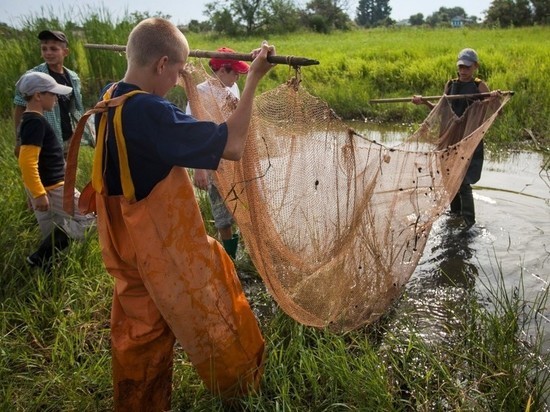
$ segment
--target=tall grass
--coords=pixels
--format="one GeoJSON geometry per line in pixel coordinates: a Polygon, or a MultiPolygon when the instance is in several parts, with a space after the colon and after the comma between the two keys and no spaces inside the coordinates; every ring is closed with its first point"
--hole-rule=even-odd
{"type": "MultiPolygon", "coordinates": [[[[521,282],[510,292],[498,275],[489,281],[483,300],[472,288],[464,291],[467,297],[464,310],[457,311],[447,339],[433,339],[417,324],[414,312],[408,310],[405,300],[397,302],[377,324],[342,335],[300,325],[278,310],[250,269],[250,263],[244,253],[236,260],[239,272],[249,271],[242,283],[255,310],[263,312],[259,316],[266,341],[268,357],[261,392],[236,401],[231,408],[207,392],[180,347],[175,348],[173,411],[219,411],[234,410],[257,411],[430,411],[481,410],[502,411],[545,410],[545,400],[549,393],[550,353],[543,351],[542,312],[548,303],[548,288],[533,302],[527,302],[523,296],[521,282]]],[[[92,233],[83,243],[73,243],[51,275],[28,269],[23,259],[35,246],[39,236],[32,213],[28,210],[9,134],[12,121],[0,120],[0,172],[3,177],[3,201],[0,205],[0,217],[4,223],[0,238],[0,411],[105,411],[113,408],[109,339],[109,314],[113,282],[103,267],[96,235],[92,233]]],[[[80,182],[87,180],[92,150],[83,150],[80,182]]]]}
{"type": "MultiPolygon", "coordinates": [[[[506,29],[491,29],[473,28],[451,29],[402,28],[361,30],[326,35],[314,33],[297,33],[274,36],[268,40],[277,46],[278,54],[306,56],[318,60],[320,65],[301,68],[302,86],[327,102],[344,119],[367,119],[373,121],[419,123],[427,115],[426,108],[405,103],[393,104],[370,104],[369,99],[385,97],[406,97],[414,94],[433,95],[442,94],[445,82],[456,75],[455,62],[458,51],[465,47],[473,47],[478,51],[481,61],[480,75],[492,89],[512,90],[516,93],[499,119],[488,133],[488,140],[498,142],[518,141],[532,134],[538,139],[547,139],[550,128],[550,94],[547,84],[547,74],[550,69],[550,56],[547,45],[550,38],[550,26],[506,29]]],[[[81,10],[71,18],[65,17],[64,21],[81,21],[78,26],[45,17],[30,16],[17,37],[0,39],[3,52],[0,62],[0,116],[10,116],[14,83],[23,71],[41,62],[36,32],[46,27],[63,29],[69,37],[71,52],[66,65],[75,69],[82,76],[86,104],[91,107],[106,82],[119,79],[124,75],[125,59],[120,53],[84,48],[85,43],[118,44],[124,45],[131,29],[141,16],[137,14],[129,14],[118,20],[114,19],[106,9],[81,10]]],[[[213,50],[224,44],[242,52],[247,52],[260,44],[262,38],[234,38],[187,33],[191,48],[213,50]]],[[[259,92],[272,88],[288,79],[295,72],[286,66],[279,66],[261,83],[259,92]]],[[[183,104],[185,98],[181,92],[175,94],[178,103],[183,104]]]]}
{"type": "MultiPolygon", "coordinates": [[[[541,311],[547,306],[549,292],[547,287],[534,302],[526,302],[520,284],[511,292],[497,275],[488,285],[483,299],[473,290],[467,293],[466,310],[458,311],[447,340],[429,339],[416,322],[415,316],[401,300],[375,325],[342,335],[300,325],[279,311],[263,288],[245,252],[236,261],[252,306],[257,312],[267,342],[268,356],[261,392],[236,402],[235,409],[254,411],[368,411],[489,410],[493,411],[544,410],[549,391],[550,354],[543,351],[541,311]]],[[[113,282],[102,265],[97,237],[92,232],[84,242],[72,244],[50,276],[28,269],[23,258],[36,246],[39,235],[32,213],[28,210],[15,157],[12,153],[14,128],[10,116],[14,82],[24,70],[40,62],[36,33],[43,28],[62,28],[69,36],[71,52],[67,65],[81,73],[88,107],[92,104],[105,82],[123,77],[125,59],[117,53],[84,49],[85,42],[124,44],[132,26],[131,20],[113,21],[105,10],[81,16],[83,30],[59,21],[30,17],[18,38],[1,38],[2,56],[0,63],[0,172],[4,181],[0,214],[3,223],[0,242],[0,411],[103,411],[113,409],[109,339],[109,313],[113,282]]],[[[326,36],[308,33],[270,38],[281,54],[302,55],[320,60],[321,65],[301,69],[303,85],[326,101],[343,117],[366,117],[379,120],[418,121],[426,117],[423,109],[409,105],[369,106],[370,98],[439,93],[445,81],[453,75],[454,56],[461,47],[476,47],[482,59],[481,74],[493,88],[514,89],[516,94],[493,130],[493,139],[517,138],[525,127],[547,138],[550,101],[546,77],[549,58],[544,40],[550,31],[541,27],[509,30],[367,30],[326,36]]],[[[174,370],[174,411],[223,411],[229,408],[207,392],[181,349],[177,346],[174,370]]],[[[257,46],[261,39],[234,39],[188,34],[191,48],[214,49],[223,44],[245,52],[257,46]]],[[[291,69],[278,66],[262,84],[262,91],[274,87],[293,74],[291,69]]],[[[88,179],[92,150],[83,148],[79,186],[88,179]]],[[[202,196],[199,204],[208,217],[208,201],[202,196]]],[[[184,103],[180,92],[172,97],[184,103]]]]}

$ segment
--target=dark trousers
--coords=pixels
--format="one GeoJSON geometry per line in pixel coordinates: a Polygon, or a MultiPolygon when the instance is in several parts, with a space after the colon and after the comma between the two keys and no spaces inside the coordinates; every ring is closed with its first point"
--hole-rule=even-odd
{"type": "Polygon", "coordinates": [[[460,187],[459,191],[451,203],[451,212],[459,214],[463,217],[465,224],[469,226],[475,224],[475,209],[473,195],[471,185],[463,182],[460,187]]]}
{"type": "Polygon", "coordinates": [[[63,250],[69,245],[70,239],[64,231],[58,227],[54,227],[54,230],[49,235],[44,238],[36,251],[28,258],[30,263],[34,266],[41,267],[44,271],[49,272],[51,268],[52,260],[56,252],[63,250]]]}

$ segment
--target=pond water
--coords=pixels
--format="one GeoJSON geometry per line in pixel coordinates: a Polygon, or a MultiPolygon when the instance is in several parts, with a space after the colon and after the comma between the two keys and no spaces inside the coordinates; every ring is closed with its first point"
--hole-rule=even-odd
{"type": "MultiPolygon", "coordinates": [[[[517,152],[496,156],[487,152],[481,179],[473,186],[477,223],[467,234],[460,231],[454,218],[444,215],[435,222],[423,255],[416,270],[407,285],[404,298],[408,307],[412,309],[420,324],[425,326],[426,336],[433,338],[444,334],[452,322],[453,313],[465,298],[468,290],[474,288],[486,296],[500,281],[511,294],[519,292],[530,305],[550,283],[550,181],[548,172],[542,172],[543,156],[533,152],[517,152]]],[[[412,132],[404,127],[389,129],[379,126],[352,124],[354,128],[369,138],[390,146],[398,143],[412,132]]],[[[544,350],[550,350],[550,301],[541,307],[538,317],[545,331],[544,350]]],[[[529,337],[533,330],[526,326],[525,335],[529,337]]]]}

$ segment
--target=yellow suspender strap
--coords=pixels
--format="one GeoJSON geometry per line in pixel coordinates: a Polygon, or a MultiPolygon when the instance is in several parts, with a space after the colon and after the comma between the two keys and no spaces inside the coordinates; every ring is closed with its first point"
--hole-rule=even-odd
{"type": "MultiPolygon", "coordinates": [[[[131,177],[127,153],[126,144],[122,129],[122,108],[126,99],[136,94],[146,92],[139,90],[135,90],[113,99],[109,99],[113,89],[110,89],[105,93],[103,102],[109,107],[115,107],[115,112],[113,122],[119,162],[121,184],[124,197],[129,201],[135,201],[135,189],[131,177]]],[[[103,179],[104,167],[103,160],[103,156],[108,127],[107,121],[108,112],[102,113],[98,129],[98,134],[96,138],[96,151],[95,149],[92,177],[92,187],[99,193],[103,193],[104,184],[103,179]]]]}

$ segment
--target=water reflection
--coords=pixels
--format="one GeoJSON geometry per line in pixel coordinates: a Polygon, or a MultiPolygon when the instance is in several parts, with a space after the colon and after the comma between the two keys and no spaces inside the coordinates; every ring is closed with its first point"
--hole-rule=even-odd
{"type": "MultiPolygon", "coordinates": [[[[501,276],[506,290],[513,291],[521,284],[525,300],[531,303],[550,283],[550,184],[547,173],[543,170],[545,161],[539,153],[522,151],[495,155],[487,153],[481,179],[474,187],[474,196],[478,223],[471,231],[464,233],[452,217],[444,215],[434,223],[429,239],[417,268],[407,285],[398,310],[413,315],[417,328],[423,331],[427,340],[448,339],[453,325],[467,307],[469,300],[481,295],[487,297],[486,285],[495,286],[496,279],[501,276]]],[[[353,121],[350,126],[368,138],[389,146],[397,145],[414,131],[411,127],[376,125],[353,121]]],[[[550,351],[550,302],[546,304],[539,318],[544,322],[545,340],[544,348],[550,351]]]]}

